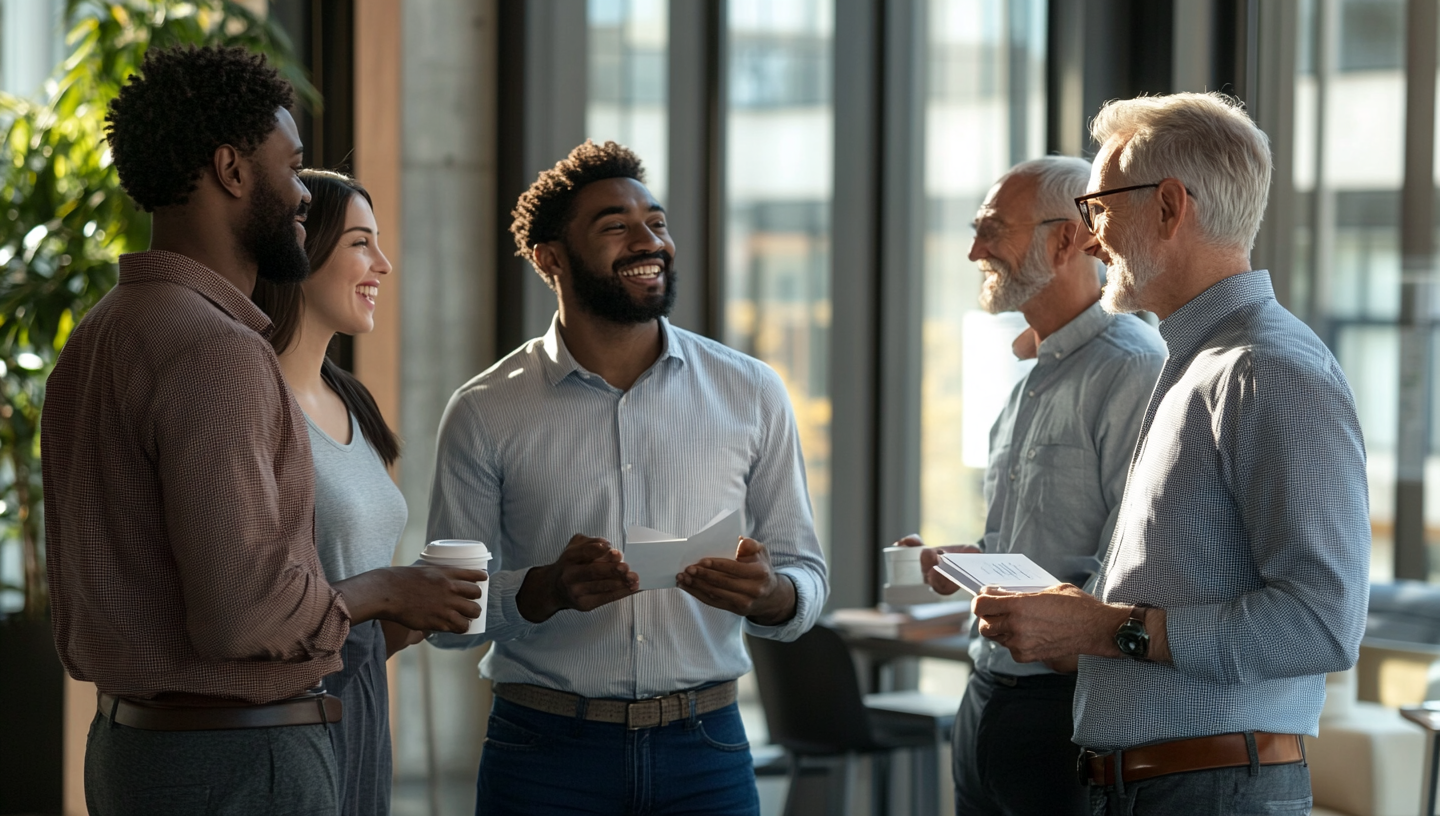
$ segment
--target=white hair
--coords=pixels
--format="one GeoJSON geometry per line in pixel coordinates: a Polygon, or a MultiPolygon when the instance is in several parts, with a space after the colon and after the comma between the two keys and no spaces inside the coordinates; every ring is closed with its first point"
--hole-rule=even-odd
{"type": "Polygon", "coordinates": [[[1013,177],[1027,177],[1036,179],[1035,218],[1041,221],[1056,218],[1078,219],[1078,209],[1073,200],[1086,192],[1092,170],[1091,163],[1083,159],[1065,156],[1052,155],[1023,162],[1012,167],[997,183],[1001,183],[1013,177]]]}
{"type": "Polygon", "coordinates": [[[1242,103],[1232,97],[1214,92],[1210,93],[1182,93],[1112,101],[1105,104],[1091,124],[1091,134],[1098,144],[1104,145],[1116,139],[1126,140],[1117,164],[1128,184],[1147,184],[1174,177],[1182,182],[1191,193],[1201,234],[1214,246],[1251,249],[1267,202],[1273,164],[1268,137],[1245,114],[1242,103]]]}

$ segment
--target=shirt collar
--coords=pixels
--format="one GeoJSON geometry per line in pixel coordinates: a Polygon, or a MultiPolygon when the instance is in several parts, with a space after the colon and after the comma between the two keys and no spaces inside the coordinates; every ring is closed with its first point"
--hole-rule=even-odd
{"type": "Polygon", "coordinates": [[[119,260],[119,284],[161,281],[183,286],[197,292],[233,319],[263,336],[268,336],[272,329],[271,320],[254,302],[218,273],[188,256],[160,250],[123,254],[119,260]]]}
{"type": "Polygon", "coordinates": [[[1114,321],[1114,316],[1104,311],[1098,300],[1058,330],[1045,338],[1039,345],[1038,356],[1041,360],[1048,359],[1059,359],[1069,355],[1103,332],[1114,321]]]}
{"type": "MultiPolygon", "coordinates": [[[[557,385],[572,373],[579,372],[583,374],[590,373],[574,359],[565,344],[559,330],[559,316],[557,311],[552,317],[551,325],[541,341],[544,368],[548,380],[552,386],[557,385]]],[[[659,321],[662,341],[662,351],[652,369],[670,358],[684,364],[686,358],[679,336],[670,325],[667,318],[661,317],[659,321]]]]}
{"type": "Polygon", "coordinates": [[[1159,330],[1166,343],[1172,358],[1185,359],[1212,333],[1213,328],[1229,315],[1242,308],[1275,297],[1268,272],[1264,270],[1256,270],[1231,276],[1219,281],[1185,304],[1160,323],[1159,330]]]}

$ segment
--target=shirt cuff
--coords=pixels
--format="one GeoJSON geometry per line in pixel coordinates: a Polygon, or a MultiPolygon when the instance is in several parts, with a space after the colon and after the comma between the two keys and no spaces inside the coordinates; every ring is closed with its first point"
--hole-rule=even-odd
{"type": "Polygon", "coordinates": [[[1227,663],[1225,656],[1230,649],[1218,639],[1227,630],[1218,622],[1223,606],[1213,604],[1166,609],[1166,634],[1172,663],[1177,671],[1187,676],[1223,684],[1234,684],[1240,682],[1238,667],[1227,663]]]}
{"type": "Polygon", "coordinates": [[[794,614],[791,619],[778,625],[768,626],[757,624],[747,618],[744,622],[744,631],[751,635],[784,642],[793,641],[810,629],[814,624],[819,614],[817,599],[821,597],[821,587],[815,576],[803,568],[795,567],[782,567],[775,571],[780,576],[789,577],[795,588],[796,605],[794,614]]]}

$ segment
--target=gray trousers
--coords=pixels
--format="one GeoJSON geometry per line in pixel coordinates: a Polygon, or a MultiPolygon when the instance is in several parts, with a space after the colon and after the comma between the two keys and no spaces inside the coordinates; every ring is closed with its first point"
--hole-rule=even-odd
{"type": "Polygon", "coordinates": [[[282,814],[286,816],[335,816],[338,812],[336,763],[325,725],[185,732],[141,730],[117,724],[97,712],[87,739],[84,780],[87,806],[91,816],[235,816],[243,814],[282,814]]]}

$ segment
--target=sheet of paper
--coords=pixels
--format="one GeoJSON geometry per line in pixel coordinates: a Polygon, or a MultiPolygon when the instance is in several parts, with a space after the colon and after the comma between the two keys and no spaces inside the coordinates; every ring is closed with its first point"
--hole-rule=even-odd
{"type": "Polygon", "coordinates": [[[743,527],[739,510],[721,512],[698,532],[686,538],[647,527],[633,526],[626,529],[625,561],[639,577],[641,590],[676,587],[675,576],[691,565],[705,558],[734,558],[743,527]]]}
{"type": "Polygon", "coordinates": [[[941,573],[971,594],[978,594],[984,586],[991,585],[1014,591],[1037,591],[1063,583],[1026,556],[1018,553],[947,553],[942,555],[938,568],[941,573]]]}

